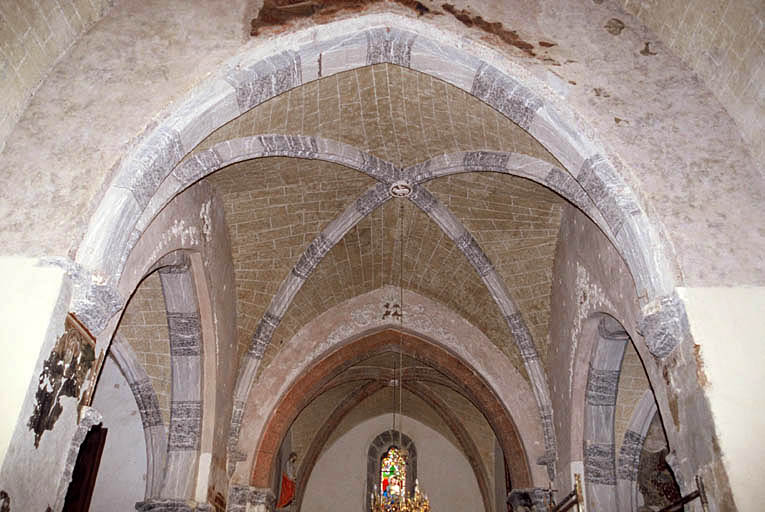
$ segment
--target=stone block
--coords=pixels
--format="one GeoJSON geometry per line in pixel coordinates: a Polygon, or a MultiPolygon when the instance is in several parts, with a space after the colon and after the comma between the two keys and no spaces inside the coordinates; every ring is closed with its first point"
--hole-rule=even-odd
{"type": "Polygon", "coordinates": [[[295,275],[303,279],[307,279],[316,267],[330,250],[334,244],[323,234],[319,234],[306,249],[300,257],[292,272],[295,275]]]}
{"type": "Polygon", "coordinates": [[[167,128],[158,128],[144,141],[140,145],[121,169],[115,181],[114,186],[130,190],[141,209],[145,208],[160,184],[185,154],[178,132],[167,128]]]}
{"type": "Polygon", "coordinates": [[[462,251],[481,277],[485,276],[491,271],[492,267],[491,262],[478,244],[478,242],[467,231],[463,235],[458,238],[455,242],[458,248],[462,251]]]}
{"type": "Polygon", "coordinates": [[[73,293],[70,310],[88,329],[95,336],[104,329],[111,318],[124,307],[125,301],[117,289],[106,283],[100,283],[95,281],[90,273],[86,272],[83,268],[75,264],[67,270],[73,282],[73,293]]]}
{"type": "Polygon", "coordinates": [[[181,188],[185,188],[222,167],[224,165],[221,157],[214,148],[195,153],[180,165],[174,169],[173,174],[179,182],[181,188]]]}
{"type": "Polygon", "coordinates": [[[492,66],[484,63],[480,65],[476,72],[471,89],[471,94],[485,102],[509,118],[525,130],[529,129],[537,110],[543,105],[542,100],[535,95],[527,88],[492,66]]]}
{"type": "Polygon", "coordinates": [[[414,185],[412,194],[408,198],[423,211],[426,213],[430,213],[438,202],[435,196],[422,186],[414,185]]]}
{"type": "Polygon", "coordinates": [[[370,30],[365,33],[367,43],[366,64],[370,65],[382,63],[388,63],[410,68],[412,46],[417,36],[411,32],[385,27],[387,28],[378,28],[370,30]]]}
{"type": "Polygon", "coordinates": [[[628,429],[625,433],[617,462],[617,475],[619,479],[633,481],[637,480],[638,471],[644,438],[638,433],[628,429]]]}
{"type": "Polygon", "coordinates": [[[617,235],[629,216],[641,213],[637,205],[628,195],[628,192],[608,160],[603,155],[597,154],[586,159],[580,168],[577,178],[581,186],[590,197],[608,224],[613,234],[617,235]]]}
{"type": "Polygon", "coordinates": [[[573,176],[567,172],[556,167],[551,167],[542,181],[553,190],[586,212],[591,209],[591,203],[587,194],[582,187],[573,176]]]}
{"type": "Polygon", "coordinates": [[[613,444],[601,443],[595,443],[588,441],[585,444],[584,452],[585,480],[590,483],[594,484],[609,485],[616,485],[616,478],[614,465],[615,455],[615,448],[613,444]]]}
{"type": "Polygon", "coordinates": [[[388,187],[382,184],[375,185],[375,187],[368,191],[356,200],[355,204],[355,208],[358,213],[364,217],[376,209],[386,201],[391,198],[388,187]]]}
{"type": "Polygon", "coordinates": [[[465,153],[463,159],[463,165],[466,171],[493,171],[502,172],[506,171],[509,155],[505,153],[486,151],[471,151],[465,153]]]}
{"type": "Polygon", "coordinates": [[[616,402],[620,371],[618,370],[603,370],[590,367],[587,380],[586,399],[587,404],[593,406],[615,406],[616,402]]]}
{"type": "Polygon", "coordinates": [[[359,170],[377,180],[390,185],[400,178],[401,172],[394,164],[368,153],[361,153],[362,161],[359,170]]]}
{"type": "Polygon", "coordinates": [[[170,352],[173,357],[180,356],[199,356],[201,353],[201,323],[198,313],[180,313],[168,312],[167,317],[169,332],[170,352]]]}
{"type": "Polygon", "coordinates": [[[277,154],[300,158],[316,159],[318,155],[319,151],[318,145],[315,137],[300,136],[294,135],[263,135],[256,137],[266,154],[277,154]]]}
{"type": "Polygon", "coordinates": [[[231,70],[224,80],[235,89],[238,107],[242,113],[267,100],[301,84],[302,80],[301,60],[299,54],[292,51],[286,51],[257,62],[249,67],[231,70]]]}
{"type": "Polygon", "coordinates": [[[105,275],[119,275],[123,269],[119,268],[125,248],[140,214],[141,209],[134,196],[130,190],[118,187],[110,187],[106,192],[91,220],[86,236],[77,255],[77,263],[88,269],[97,269],[105,275]]]}
{"type": "Polygon", "coordinates": [[[143,428],[145,429],[164,424],[162,418],[157,397],[150,379],[148,377],[139,381],[134,381],[129,383],[132,392],[136,400],[137,405],[141,418],[143,428]]]}
{"type": "Polygon", "coordinates": [[[505,317],[511,333],[525,363],[532,360],[538,360],[539,358],[532,336],[520,312],[517,312],[505,317]]]}
{"type": "Polygon", "coordinates": [[[654,356],[662,358],[668,356],[681,342],[687,330],[687,319],[684,307],[681,300],[675,292],[674,294],[661,297],[644,306],[642,311],[643,317],[639,324],[640,332],[644,337],[649,350],[654,356]]]}
{"type": "Polygon", "coordinates": [[[171,404],[171,416],[168,443],[168,451],[194,451],[199,449],[200,436],[201,432],[202,406],[201,401],[173,401],[171,404]]]}

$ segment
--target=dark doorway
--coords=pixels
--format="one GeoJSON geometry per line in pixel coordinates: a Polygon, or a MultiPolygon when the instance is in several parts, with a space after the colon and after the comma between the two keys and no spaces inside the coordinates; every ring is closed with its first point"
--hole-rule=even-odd
{"type": "Polygon", "coordinates": [[[63,512],[88,512],[95,484],[101,457],[104,447],[107,430],[100,425],[95,425],[87,434],[80,448],[73,472],[72,477],[64,503],[63,512]]]}

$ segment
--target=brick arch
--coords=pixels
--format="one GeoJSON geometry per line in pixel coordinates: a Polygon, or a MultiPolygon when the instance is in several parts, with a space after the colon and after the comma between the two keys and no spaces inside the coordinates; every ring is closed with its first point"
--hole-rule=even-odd
{"type": "MultiPolygon", "coordinates": [[[[306,29],[244,52],[217,76],[203,83],[139,141],[120,165],[94,213],[77,253],[77,262],[92,275],[90,284],[75,292],[72,308],[93,332],[99,333],[107,327],[108,320],[121,309],[113,286],[121,274],[126,256],[146,225],[140,224],[144,211],[155,209],[169,196],[159,192],[180,160],[213,130],[272,97],[319,78],[373,64],[386,63],[402,66],[436,77],[480,99],[519,125],[550,151],[566,168],[562,179],[576,179],[602,213],[605,224],[600,226],[623,255],[635,280],[638,294],[645,307],[647,342],[656,355],[668,355],[685,333],[676,311],[683,306],[672,294],[677,272],[656,228],[649,220],[636,195],[627,185],[623,172],[591,134],[596,133],[552,93],[507,58],[419,20],[388,14],[374,14],[306,29]],[[109,281],[105,287],[96,276],[106,276],[109,281]],[[96,295],[91,288],[100,287],[96,295]]],[[[197,161],[202,170],[209,162],[197,161]]]]}
{"type": "Polygon", "coordinates": [[[270,485],[274,462],[283,438],[300,411],[316,397],[324,386],[348,368],[373,355],[393,350],[399,346],[407,355],[436,368],[450,378],[467,386],[478,400],[478,408],[490,422],[504,451],[507,465],[514,485],[523,487],[533,485],[527,456],[511,414],[504,406],[482,377],[459,358],[445,349],[416,335],[391,329],[387,329],[366,335],[357,340],[346,343],[306,368],[279,400],[275,408],[270,414],[258,439],[253,458],[249,483],[252,487],[264,488],[270,485]]]}

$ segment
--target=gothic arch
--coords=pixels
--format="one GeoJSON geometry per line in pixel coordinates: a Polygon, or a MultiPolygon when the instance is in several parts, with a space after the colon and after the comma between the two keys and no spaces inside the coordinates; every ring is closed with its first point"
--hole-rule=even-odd
{"type": "Polygon", "coordinates": [[[129,385],[137,405],[141,418],[146,446],[147,464],[145,499],[160,496],[167,452],[167,434],[162,418],[156,393],[148,375],[136,356],[131,345],[118,333],[110,345],[110,352],[129,385]]]}
{"type": "Polygon", "coordinates": [[[585,400],[583,444],[584,464],[584,475],[588,508],[595,510],[618,510],[618,501],[616,483],[616,461],[614,431],[614,418],[621,366],[626,344],[630,342],[630,338],[621,324],[612,317],[604,315],[599,318],[597,326],[597,337],[590,361],[586,387],[585,400]]]}
{"type": "Polygon", "coordinates": [[[619,510],[631,511],[636,512],[639,506],[638,497],[639,491],[637,483],[637,479],[641,453],[646,436],[653,420],[658,411],[655,398],[652,391],[647,389],[633,411],[628,427],[625,432],[623,442],[617,458],[617,490],[619,510]]]}
{"type": "Polygon", "coordinates": [[[380,352],[388,351],[400,344],[405,352],[438,368],[453,380],[462,381],[479,397],[484,397],[478,408],[496,421],[495,433],[502,445],[513,482],[522,486],[531,484],[532,480],[526,452],[523,447],[515,425],[509,413],[491,397],[492,393],[486,389],[480,389],[482,379],[451,354],[414,335],[388,330],[365,334],[361,339],[350,340],[335,350],[316,361],[302,373],[279,399],[258,437],[251,466],[250,486],[257,488],[268,487],[272,475],[274,458],[287,430],[299,411],[313,399],[315,395],[337,375],[360,360],[380,352]]]}
{"type": "MultiPolygon", "coordinates": [[[[391,15],[376,15],[372,18],[340,21],[298,32],[279,42],[242,55],[239,64],[201,86],[152,131],[145,136],[119,168],[94,215],[77,254],[77,262],[89,271],[108,276],[112,283],[121,275],[124,260],[142,231],[141,218],[145,210],[154,211],[166,198],[157,193],[172,171],[183,156],[215,128],[268,99],[307,82],[347,70],[379,63],[400,65],[437,77],[479,98],[508,117],[541,142],[568,170],[553,178],[565,183],[577,179],[590,199],[598,206],[606,223],[601,227],[623,255],[634,277],[638,293],[648,307],[646,315],[659,315],[655,320],[674,319],[679,302],[671,297],[675,271],[662,250],[663,244],[635,196],[601,146],[587,134],[592,133],[574,113],[505,58],[473,45],[465,50],[465,42],[418,21],[391,15]],[[375,28],[364,28],[373,18],[375,28]],[[323,67],[314,66],[321,55],[323,67]],[[284,51],[284,46],[296,49],[284,51]]],[[[89,290],[85,288],[74,300],[94,333],[104,329],[115,308],[81,296],[89,290]]],[[[654,354],[667,355],[679,341],[682,327],[650,329],[657,321],[650,321],[647,340],[654,354]]],[[[194,173],[216,163],[196,160],[194,173]]]]}

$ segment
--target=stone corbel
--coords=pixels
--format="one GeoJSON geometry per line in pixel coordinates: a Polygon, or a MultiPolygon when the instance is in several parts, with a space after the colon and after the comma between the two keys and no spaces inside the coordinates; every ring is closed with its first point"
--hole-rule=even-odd
{"type": "Polygon", "coordinates": [[[687,330],[687,319],[684,306],[678,294],[674,292],[670,295],[660,297],[645,305],[642,309],[642,318],[639,324],[639,332],[644,338],[649,351],[658,358],[663,358],[669,355],[681,342],[687,330]]]}
{"type": "Polygon", "coordinates": [[[57,266],[64,269],[67,276],[72,282],[72,297],[69,309],[90,332],[94,336],[98,336],[105,328],[111,318],[125,306],[125,301],[117,289],[109,283],[108,279],[86,269],[82,265],[65,258],[42,259],[40,264],[57,266]]]}

